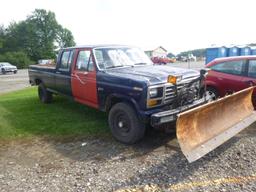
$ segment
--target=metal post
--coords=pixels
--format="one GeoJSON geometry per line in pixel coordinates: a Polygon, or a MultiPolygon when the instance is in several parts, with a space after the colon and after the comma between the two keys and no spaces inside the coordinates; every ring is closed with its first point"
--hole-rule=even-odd
{"type": "Polygon", "coordinates": [[[187,57],[188,63],[188,69],[190,69],[190,60],[189,53],[187,57]]]}

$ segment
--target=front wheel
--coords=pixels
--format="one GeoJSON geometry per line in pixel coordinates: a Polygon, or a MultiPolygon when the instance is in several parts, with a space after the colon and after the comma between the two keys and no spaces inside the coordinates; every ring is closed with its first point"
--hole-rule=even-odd
{"type": "Polygon", "coordinates": [[[47,90],[43,83],[40,83],[38,87],[38,94],[39,98],[42,103],[50,103],[52,100],[52,93],[48,91],[47,90]]]}
{"type": "Polygon", "coordinates": [[[114,137],[119,141],[126,144],[132,144],[142,139],[145,133],[145,124],[141,123],[135,111],[129,104],[123,103],[116,103],[111,109],[109,113],[108,120],[111,131],[114,137]]]}
{"type": "Polygon", "coordinates": [[[206,96],[210,97],[211,102],[212,100],[216,100],[219,96],[218,92],[215,88],[209,87],[207,87],[206,90],[206,96]]]}
{"type": "Polygon", "coordinates": [[[5,69],[2,69],[2,74],[6,74],[6,73],[5,69]]]}

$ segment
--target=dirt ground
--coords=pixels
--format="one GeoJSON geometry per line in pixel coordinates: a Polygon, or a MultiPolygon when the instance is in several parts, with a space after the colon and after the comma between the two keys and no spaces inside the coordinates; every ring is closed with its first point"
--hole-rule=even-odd
{"type": "MultiPolygon", "coordinates": [[[[114,191],[118,192],[133,191],[224,191],[256,191],[256,124],[254,124],[236,136],[207,155],[194,163],[189,164],[181,152],[174,133],[170,134],[166,134],[161,132],[152,131],[148,133],[143,141],[135,145],[131,146],[124,145],[117,142],[111,138],[90,138],[86,137],[66,138],[46,138],[36,137],[32,139],[18,139],[14,141],[0,141],[0,192],[24,191],[29,192],[36,191],[51,191],[55,192],[70,191],[93,191],[97,192],[102,191],[114,191]]],[[[16,75],[0,75],[0,89],[2,93],[28,86],[27,70],[22,70],[16,75]]],[[[199,62],[193,65],[194,68],[199,68],[204,64],[199,62]]],[[[183,67],[188,67],[187,63],[175,63],[183,67]]]]}
{"type": "Polygon", "coordinates": [[[256,153],[255,149],[256,139],[255,125],[249,128],[227,142],[201,159],[191,164],[189,164],[181,152],[174,134],[166,134],[159,132],[150,132],[141,143],[131,146],[127,146],[119,143],[110,138],[68,138],[64,139],[42,138],[36,138],[29,140],[19,140],[8,142],[1,142],[0,153],[0,191],[68,191],[117,191],[121,192],[130,191],[238,191],[256,191],[256,153]]]}

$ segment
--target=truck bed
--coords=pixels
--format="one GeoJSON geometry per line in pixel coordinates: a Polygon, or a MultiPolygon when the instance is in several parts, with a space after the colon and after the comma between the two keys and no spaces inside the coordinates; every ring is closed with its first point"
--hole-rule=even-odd
{"type": "Polygon", "coordinates": [[[29,80],[32,85],[36,85],[38,80],[43,81],[45,85],[46,85],[49,87],[54,87],[55,85],[55,79],[56,65],[54,64],[39,64],[35,65],[30,65],[29,68],[29,80]]]}
{"type": "Polygon", "coordinates": [[[52,72],[54,73],[56,69],[56,64],[38,64],[34,65],[30,65],[29,67],[29,70],[41,72],[39,71],[52,72]]]}
{"type": "Polygon", "coordinates": [[[44,68],[55,69],[56,68],[56,64],[55,63],[53,64],[40,64],[30,65],[31,68],[35,68],[33,67],[38,68],[44,68]]]}

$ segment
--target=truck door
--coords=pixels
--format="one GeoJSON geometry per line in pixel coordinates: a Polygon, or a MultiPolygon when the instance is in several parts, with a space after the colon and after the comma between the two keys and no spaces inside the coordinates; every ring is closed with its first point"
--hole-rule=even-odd
{"type": "Polygon", "coordinates": [[[56,70],[55,83],[56,91],[67,95],[72,96],[71,87],[71,78],[70,74],[71,64],[73,60],[74,51],[72,50],[64,50],[61,54],[59,59],[58,57],[58,62],[56,70]]]}
{"type": "Polygon", "coordinates": [[[77,53],[76,61],[71,74],[71,78],[72,92],[75,100],[79,102],[90,106],[98,109],[97,87],[96,80],[96,69],[93,56],[92,51],[91,49],[79,49],[77,53]]]}

